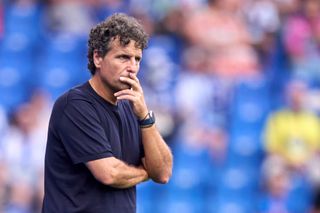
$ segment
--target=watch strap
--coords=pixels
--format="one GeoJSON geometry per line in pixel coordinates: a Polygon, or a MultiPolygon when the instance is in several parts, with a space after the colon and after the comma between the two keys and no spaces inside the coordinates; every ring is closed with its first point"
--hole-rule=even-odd
{"type": "Polygon", "coordinates": [[[151,111],[149,111],[147,115],[146,115],[144,119],[140,120],[139,121],[139,126],[142,128],[146,128],[152,126],[155,122],[155,117],[153,112],[151,111]]]}

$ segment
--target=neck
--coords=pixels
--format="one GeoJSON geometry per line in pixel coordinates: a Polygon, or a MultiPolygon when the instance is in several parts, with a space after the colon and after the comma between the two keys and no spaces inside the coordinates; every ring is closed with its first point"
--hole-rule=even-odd
{"type": "Polygon", "coordinates": [[[100,78],[97,77],[97,75],[94,75],[89,81],[89,82],[91,86],[97,94],[110,103],[114,105],[118,104],[117,103],[117,100],[115,96],[113,94],[112,90],[107,85],[102,82],[100,78]]]}

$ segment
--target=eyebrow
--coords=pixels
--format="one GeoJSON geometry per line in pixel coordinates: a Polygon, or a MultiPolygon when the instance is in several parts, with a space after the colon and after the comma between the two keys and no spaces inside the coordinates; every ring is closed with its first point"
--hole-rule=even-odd
{"type": "Polygon", "coordinates": [[[132,54],[125,51],[120,51],[122,52],[116,53],[116,56],[125,56],[134,57],[140,59],[142,58],[142,55],[139,54],[139,55],[132,54]]]}

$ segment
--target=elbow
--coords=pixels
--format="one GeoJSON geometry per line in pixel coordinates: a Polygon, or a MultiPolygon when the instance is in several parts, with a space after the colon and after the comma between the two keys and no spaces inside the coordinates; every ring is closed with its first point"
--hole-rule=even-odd
{"type": "Polygon", "coordinates": [[[172,166],[166,166],[168,167],[164,167],[157,169],[159,170],[148,171],[148,173],[150,177],[154,182],[162,184],[167,184],[169,182],[172,175],[172,166]]]}
{"type": "Polygon", "coordinates": [[[172,174],[171,172],[166,172],[168,173],[164,174],[158,176],[154,178],[152,178],[154,182],[155,181],[157,183],[162,184],[166,184],[168,183],[170,179],[172,174]]]}
{"type": "Polygon", "coordinates": [[[159,178],[156,182],[160,184],[167,184],[168,183],[170,178],[169,177],[165,177],[163,178],[159,178]]]}

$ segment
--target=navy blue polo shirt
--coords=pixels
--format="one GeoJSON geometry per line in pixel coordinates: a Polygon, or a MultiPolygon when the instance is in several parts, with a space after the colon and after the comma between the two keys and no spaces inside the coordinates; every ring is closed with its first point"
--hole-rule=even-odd
{"type": "Polygon", "coordinates": [[[59,98],[54,105],[51,116],[49,126],[45,160],[45,194],[42,213],[132,213],[136,212],[136,188],[132,187],[125,189],[119,189],[107,186],[96,180],[84,163],[94,160],[113,156],[131,165],[137,166],[141,164],[141,159],[143,156],[143,147],[141,141],[141,133],[139,127],[137,118],[134,114],[131,106],[128,101],[120,101],[117,105],[113,105],[106,101],[95,92],[87,81],[86,83],[70,90],[59,98]]]}

